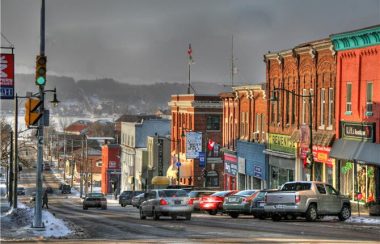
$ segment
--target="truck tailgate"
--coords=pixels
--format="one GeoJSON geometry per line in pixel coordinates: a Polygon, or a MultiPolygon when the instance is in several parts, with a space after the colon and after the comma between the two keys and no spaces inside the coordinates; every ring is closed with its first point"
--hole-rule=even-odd
{"type": "Polygon", "coordinates": [[[275,192],[273,193],[268,193],[266,196],[266,204],[268,205],[285,204],[283,205],[295,204],[295,192],[275,192]]]}

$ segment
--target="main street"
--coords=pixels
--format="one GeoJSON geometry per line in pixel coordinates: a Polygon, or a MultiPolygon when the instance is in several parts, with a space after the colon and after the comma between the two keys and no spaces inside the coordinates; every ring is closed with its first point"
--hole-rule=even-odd
{"type": "MultiPolygon", "coordinates": [[[[165,242],[169,241],[182,242],[213,242],[217,241],[230,242],[310,242],[351,242],[380,241],[380,225],[358,224],[341,222],[334,218],[328,218],[313,222],[307,222],[303,220],[274,222],[270,219],[266,220],[255,219],[251,216],[242,216],[237,219],[233,219],[226,215],[211,216],[203,213],[194,213],[190,222],[182,219],[174,220],[165,217],[157,221],[150,219],[140,220],[138,209],[128,206],[123,208],[114,200],[109,201],[107,210],[96,209],[82,210],[81,198],[71,195],[62,195],[56,190],[59,182],[52,173],[44,171],[44,185],[54,187],[56,192],[49,197],[49,211],[57,217],[66,220],[84,231],[80,241],[112,240],[143,241],[165,242]]],[[[33,186],[35,181],[34,174],[35,169],[26,169],[21,176],[21,184],[27,188],[27,195],[34,191],[33,186]]],[[[19,200],[26,203],[29,198],[25,196],[19,200]]],[[[74,235],[72,242],[79,242],[74,235]]]]}

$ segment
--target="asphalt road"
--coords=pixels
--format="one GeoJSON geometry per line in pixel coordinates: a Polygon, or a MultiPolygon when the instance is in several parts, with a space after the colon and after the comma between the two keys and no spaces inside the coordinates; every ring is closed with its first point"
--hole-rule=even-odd
{"type": "MultiPolygon", "coordinates": [[[[292,243],[305,242],[332,243],[330,242],[347,243],[358,242],[363,243],[367,241],[372,242],[380,242],[380,225],[358,224],[341,222],[336,219],[324,219],[314,222],[307,222],[303,219],[288,221],[274,222],[270,219],[264,220],[255,219],[251,216],[242,216],[237,219],[233,219],[227,215],[212,216],[202,213],[194,213],[190,222],[183,219],[174,220],[163,217],[157,222],[149,218],[140,221],[138,209],[128,206],[124,208],[115,203],[109,203],[107,210],[96,209],[82,210],[81,198],[58,194],[49,195],[49,211],[54,213],[56,217],[67,220],[83,229],[85,240],[72,239],[72,243],[97,241],[101,242],[105,240],[118,242],[119,241],[158,242],[173,242],[177,243],[188,242],[192,243],[205,242],[213,243],[218,242],[288,242],[292,243]]],[[[34,172],[25,171],[21,181],[26,187],[35,184],[34,172]]],[[[52,174],[44,172],[45,186],[58,187],[58,182],[52,174]]],[[[27,194],[33,192],[33,189],[28,189],[27,194]]],[[[64,242],[71,243],[69,239],[64,242]]]]}

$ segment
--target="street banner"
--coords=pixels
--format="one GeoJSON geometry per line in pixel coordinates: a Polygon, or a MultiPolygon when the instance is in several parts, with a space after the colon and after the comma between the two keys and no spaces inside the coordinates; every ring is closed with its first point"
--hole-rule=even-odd
{"type": "Polygon", "coordinates": [[[14,54],[5,54],[1,53],[0,56],[0,98],[3,99],[14,99],[14,54]]]}
{"type": "Polygon", "coordinates": [[[199,158],[199,152],[202,152],[202,133],[198,132],[186,132],[186,159],[194,159],[199,158]]]}
{"type": "Polygon", "coordinates": [[[199,152],[199,167],[204,168],[206,165],[206,153],[204,152],[199,152]]]}

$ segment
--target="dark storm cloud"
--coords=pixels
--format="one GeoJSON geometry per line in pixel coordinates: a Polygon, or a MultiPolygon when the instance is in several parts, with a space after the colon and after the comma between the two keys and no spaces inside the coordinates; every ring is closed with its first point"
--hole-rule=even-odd
{"type": "MultiPolygon", "coordinates": [[[[73,78],[114,78],[123,82],[142,83],[187,81],[187,58],[186,54],[188,43],[192,44],[195,63],[192,67],[192,80],[224,83],[230,80],[231,39],[234,34],[235,54],[239,70],[236,80],[243,82],[251,82],[264,81],[265,69],[261,56],[269,50],[279,50],[289,48],[303,42],[327,37],[332,33],[337,33],[380,23],[380,0],[323,0],[317,1],[295,0],[268,0],[264,1],[238,0],[124,0],[46,0],[46,52],[48,56],[48,68],[50,73],[75,76],[73,78]]],[[[2,32],[16,46],[16,72],[32,72],[34,64],[34,56],[38,53],[39,43],[39,20],[40,0],[1,0],[1,24],[2,32]]]]}

